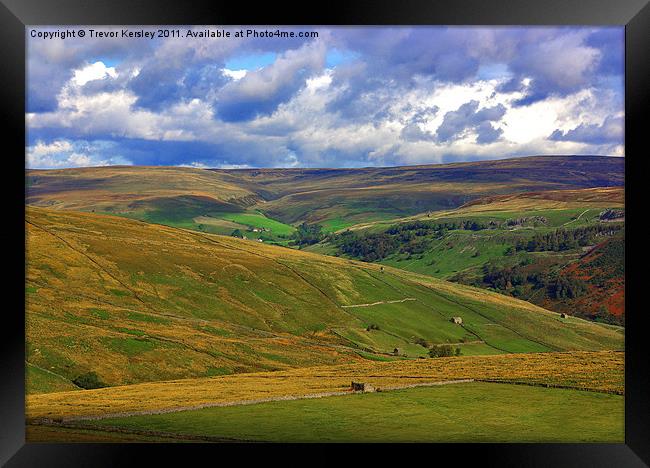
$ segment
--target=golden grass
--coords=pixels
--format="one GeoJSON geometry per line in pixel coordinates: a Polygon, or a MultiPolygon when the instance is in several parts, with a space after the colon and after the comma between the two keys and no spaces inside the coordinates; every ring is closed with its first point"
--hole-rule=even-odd
{"type": "Polygon", "coordinates": [[[290,395],[304,395],[348,389],[352,380],[370,383],[380,388],[427,382],[461,379],[481,379],[558,386],[605,392],[624,393],[624,353],[608,351],[597,352],[543,353],[447,358],[386,362],[367,362],[330,366],[321,366],[274,372],[242,374],[218,377],[169,381],[73,392],[65,392],[27,396],[26,411],[28,420],[44,418],[66,418],[189,407],[212,403],[253,400],[290,395]]]}
{"type": "Polygon", "coordinates": [[[28,188],[27,201],[31,204],[59,209],[87,210],[94,209],[100,210],[110,207],[118,206],[124,209],[130,203],[158,198],[171,198],[181,196],[190,196],[203,197],[224,202],[240,199],[256,197],[254,193],[235,182],[227,175],[217,172],[199,169],[175,167],[111,166],[111,167],[66,169],[56,170],[31,170],[26,173],[31,182],[28,188]]]}

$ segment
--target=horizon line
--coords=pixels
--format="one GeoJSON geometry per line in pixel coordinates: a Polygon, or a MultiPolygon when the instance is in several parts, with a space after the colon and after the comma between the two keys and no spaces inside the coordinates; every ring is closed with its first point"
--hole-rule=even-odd
{"type": "Polygon", "coordinates": [[[303,166],[287,167],[278,166],[274,167],[263,166],[255,167],[223,168],[225,167],[200,167],[188,165],[136,165],[122,164],[98,166],[85,166],[50,168],[33,168],[25,167],[25,171],[45,171],[87,169],[116,168],[166,168],[193,169],[217,171],[238,171],[261,170],[348,170],[381,169],[410,168],[437,166],[445,166],[482,163],[502,161],[531,158],[553,158],[557,157],[570,158],[602,158],[625,159],[625,155],[593,155],[581,154],[577,155],[565,154],[542,154],[540,155],[534,155],[516,156],[492,159],[484,159],[464,161],[423,163],[410,165],[378,166],[345,167],[341,166],[337,167],[307,167],[303,166]]]}

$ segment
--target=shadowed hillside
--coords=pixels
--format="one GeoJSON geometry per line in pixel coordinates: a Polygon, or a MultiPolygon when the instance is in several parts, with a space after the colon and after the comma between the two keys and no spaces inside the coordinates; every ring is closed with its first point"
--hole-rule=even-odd
{"type": "MultiPolygon", "coordinates": [[[[363,222],[413,215],[422,212],[456,208],[479,197],[516,192],[593,187],[621,186],[624,182],[624,158],[588,156],[539,156],[535,157],[437,165],[349,169],[266,169],[210,170],[186,168],[118,167],[27,171],[27,203],[34,205],[54,208],[111,213],[163,224],[179,226],[219,234],[228,234],[237,228],[260,227],[265,221],[258,219],[241,219],[232,213],[245,213],[270,218],[286,224],[319,223],[329,232],[363,222]]],[[[267,239],[282,243],[284,234],[271,233],[267,239]]],[[[280,232],[292,229],[278,227],[280,232]]]]}

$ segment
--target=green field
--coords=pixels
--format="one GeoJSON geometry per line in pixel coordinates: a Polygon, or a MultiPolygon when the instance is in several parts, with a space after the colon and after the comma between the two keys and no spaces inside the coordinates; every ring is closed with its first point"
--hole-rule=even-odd
{"type": "Polygon", "coordinates": [[[597,442],[620,443],[624,441],[624,400],[622,396],[581,391],[503,384],[465,383],[445,386],[416,388],[384,392],[305,400],[271,402],[245,406],[220,407],[164,414],[100,420],[88,424],[95,426],[176,433],[180,439],[185,435],[197,435],[239,440],[283,442],[566,442],[597,442]]]}
{"type": "Polygon", "coordinates": [[[260,211],[254,210],[235,212],[205,211],[207,209],[181,208],[169,207],[171,208],[152,211],[143,211],[120,213],[103,212],[102,214],[114,214],[151,223],[221,235],[231,235],[233,231],[239,230],[250,239],[254,240],[260,238],[268,242],[286,245],[291,235],[295,231],[295,227],[267,217],[260,211]],[[253,229],[259,229],[261,232],[254,232],[253,229]]]}
{"type": "Polygon", "coordinates": [[[294,227],[266,217],[264,214],[258,211],[250,211],[252,212],[236,213],[210,213],[211,218],[212,217],[223,219],[230,221],[252,228],[264,228],[269,229],[271,234],[278,235],[283,235],[287,236],[291,234],[295,231],[294,227]]]}

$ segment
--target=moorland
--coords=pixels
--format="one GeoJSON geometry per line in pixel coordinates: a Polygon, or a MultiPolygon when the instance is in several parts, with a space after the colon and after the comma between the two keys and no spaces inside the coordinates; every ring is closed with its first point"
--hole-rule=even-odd
{"type": "Polygon", "coordinates": [[[28,440],[177,441],[279,440],[376,441],[622,441],[624,321],[624,179],[622,158],[546,156],[441,165],[351,169],[259,169],[217,170],[171,167],[111,167],[26,171],[26,383],[28,440]],[[362,381],[378,392],[352,391],[350,381],[362,381]],[[430,431],[406,431],[396,415],[416,427],[430,427],[430,431]],[[354,431],[360,420],[374,431],[354,431]],[[486,411],[476,420],[476,403],[486,411]]]}

